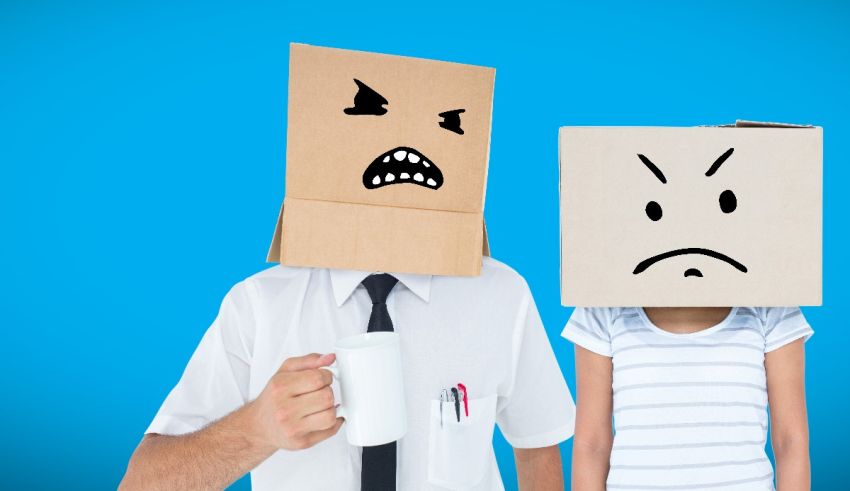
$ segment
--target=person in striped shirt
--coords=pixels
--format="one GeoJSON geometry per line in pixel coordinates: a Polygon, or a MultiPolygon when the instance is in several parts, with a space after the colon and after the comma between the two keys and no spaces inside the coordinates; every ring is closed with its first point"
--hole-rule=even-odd
{"type": "Polygon", "coordinates": [[[575,344],[577,388],[577,419],[573,446],[572,489],[583,491],[607,490],[774,490],[774,480],[779,491],[809,490],[810,472],[804,381],[804,342],[814,333],[799,308],[701,307],[675,308],[576,308],[561,335],[575,344]],[[765,451],[769,427],[776,464],[776,475],[765,451]]]}

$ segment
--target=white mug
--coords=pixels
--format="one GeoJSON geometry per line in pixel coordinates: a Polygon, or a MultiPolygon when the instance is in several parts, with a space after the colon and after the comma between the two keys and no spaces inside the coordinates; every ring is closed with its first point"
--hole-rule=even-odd
{"type": "Polygon", "coordinates": [[[344,418],[347,439],[350,444],[357,446],[374,446],[399,440],[407,432],[407,416],[405,404],[399,335],[393,332],[372,332],[339,339],[334,347],[336,362],[327,368],[339,382],[340,398],[337,415],[344,418]]]}

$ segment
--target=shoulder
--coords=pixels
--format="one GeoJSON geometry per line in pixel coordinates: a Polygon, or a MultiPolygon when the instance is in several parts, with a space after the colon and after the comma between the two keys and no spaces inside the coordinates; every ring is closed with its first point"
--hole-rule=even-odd
{"type": "Polygon", "coordinates": [[[478,275],[468,276],[434,275],[432,278],[435,283],[442,286],[459,287],[478,290],[492,288],[510,289],[514,291],[518,290],[528,290],[528,286],[524,278],[515,270],[506,264],[497,260],[485,256],[483,258],[481,271],[478,275]]]}
{"type": "Polygon", "coordinates": [[[482,262],[482,268],[480,276],[481,280],[497,283],[503,286],[510,286],[527,290],[528,285],[524,277],[511,267],[504,263],[485,255],[482,262]]]}
{"type": "Polygon", "coordinates": [[[802,313],[799,307],[739,307],[737,315],[750,316],[755,318],[759,321],[764,332],[768,333],[777,325],[793,319],[802,318],[802,313]]]}
{"type": "Polygon", "coordinates": [[[623,316],[624,309],[620,308],[596,307],[576,307],[571,315],[561,334],[565,338],[575,344],[600,355],[608,357],[613,357],[612,343],[614,323],[623,316]]]}
{"type": "Polygon", "coordinates": [[[604,330],[611,330],[616,322],[633,318],[637,319],[639,316],[638,310],[633,308],[613,307],[576,307],[571,315],[570,319],[576,322],[583,323],[590,325],[597,329],[604,330]]]}
{"type": "Polygon", "coordinates": [[[575,316],[594,318],[600,324],[611,325],[617,321],[626,318],[639,317],[638,308],[610,307],[575,307],[573,314],[575,316]]]}
{"type": "Polygon", "coordinates": [[[299,267],[288,266],[277,264],[254,274],[246,278],[242,282],[253,282],[267,280],[280,280],[295,279],[308,276],[319,269],[317,268],[299,267]]]}
{"type": "Polygon", "coordinates": [[[480,274],[473,276],[433,276],[431,281],[432,297],[448,302],[452,305],[463,305],[465,309],[472,309],[481,308],[490,311],[497,310],[508,315],[508,311],[525,308],[533,303],[531,291],[525,279],[514,269],[503,263],[488,257],[484,257],[480,274]]]}
{"type": "Polygon", "coordinates": [[[268,297],[277,297],[281,294],[290,293],[294,289],[304,289],[310,283],[311,279],[323,273],[328,274],[326,269],[276,265],[251,275],[238,283],[229,291],[228,296],[246,296],[252,299],[256,300],[268,297]]]}

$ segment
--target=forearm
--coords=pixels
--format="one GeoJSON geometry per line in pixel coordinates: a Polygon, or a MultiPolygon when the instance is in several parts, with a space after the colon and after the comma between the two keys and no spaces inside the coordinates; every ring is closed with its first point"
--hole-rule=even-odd
{"type": "Polygon", "coordinates": [[[776,473],[777,491],[809,491],[811,487],[810,474],[810,463],[808,443],[805,438],[798,438],[774,443],[774,452],[776,464],[776,473]]]}
{"type": "Polygon", "coordinates": [[[805,399],[804,368],[804,353],[803,340],[800,339],[765,355],[765,367],[767,379],[771,434],[776,466],[777,491],[807,491],[811,489],[810,478],[809,437],[805,399]]]}
{"type": "Polygon", "coordinates": [[[126,491],[137,490],[194,490],[223,489],[258,465],[274,452],[275,448],[260,439],[254,421],[252,404],[249,404],[199,431],[179,436],[153,435],[144,439],[134,453],[119,489],[126,491]]]}
{"type": "Polygon", "coordinates": [[[609,470],[610,456],[611,449],[610,445],[593,445],[574,439],[573,444],[571,483],[572,489],[584,491],[605,491],[607,478],[609,470]]]}
{"type": "Polygon", "coordinates": [[[558,446],[551,446],[542,448],[524,449],[518,448],[514,450],[519,490],[547,491],[552,490],[564,490],[563,473],[560,454],[558,446]]]}
{"type": "Polygon", "coordinates": [[[600,355],[576,345],[577,407],[575,433],[573,440],[573,450],[571,480],[572,489],[583,491],[605,491],[613,440],[612,423],[613,399],[612,387],[613,383],[613,366],[611,358],[600,355]]]}

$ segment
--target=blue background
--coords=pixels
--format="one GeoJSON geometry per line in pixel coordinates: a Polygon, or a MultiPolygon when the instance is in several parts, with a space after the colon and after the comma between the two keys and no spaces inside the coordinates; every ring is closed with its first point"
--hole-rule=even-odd
{"type": "MultiPolygon", "coordinates": [[[[808,394],[815,489],[833,489],[846,472],[848,392],[844,377],[849,335],[842,307],[847,298],[848,259],[845,253],[850,116],[850,6],[837,2],[595,2],[591,5],[520,3],[504,6],[455,2],[403,6],[399,3],[257,2],[249,5],[163,2],[5,2],[0,7],[0,372],[2,379],[2,487],[36,489],[109,489],[118,483],[133,448],[215,314],[222,297],[232,284],[266,266],[264,259],[284,189],[288,45],[290,41],[488,65],[498,67],[486,214],[494,256],[512,265],[529,280],[570,387],[574,387],[572,347],[557,335],[570,311],[559,306],[556,128],[561,125],[688,125],[731,122],[736,118],[811,123],[825,126],[824,307],[804,309],[818,333],[808,345],[808,394]]],[[[507,488],[516,487],[510,448],[498,437],[497,452],[507,488]]],[[[569,470],[570,442],[562,445],[565,469],[569,470]]]]}

